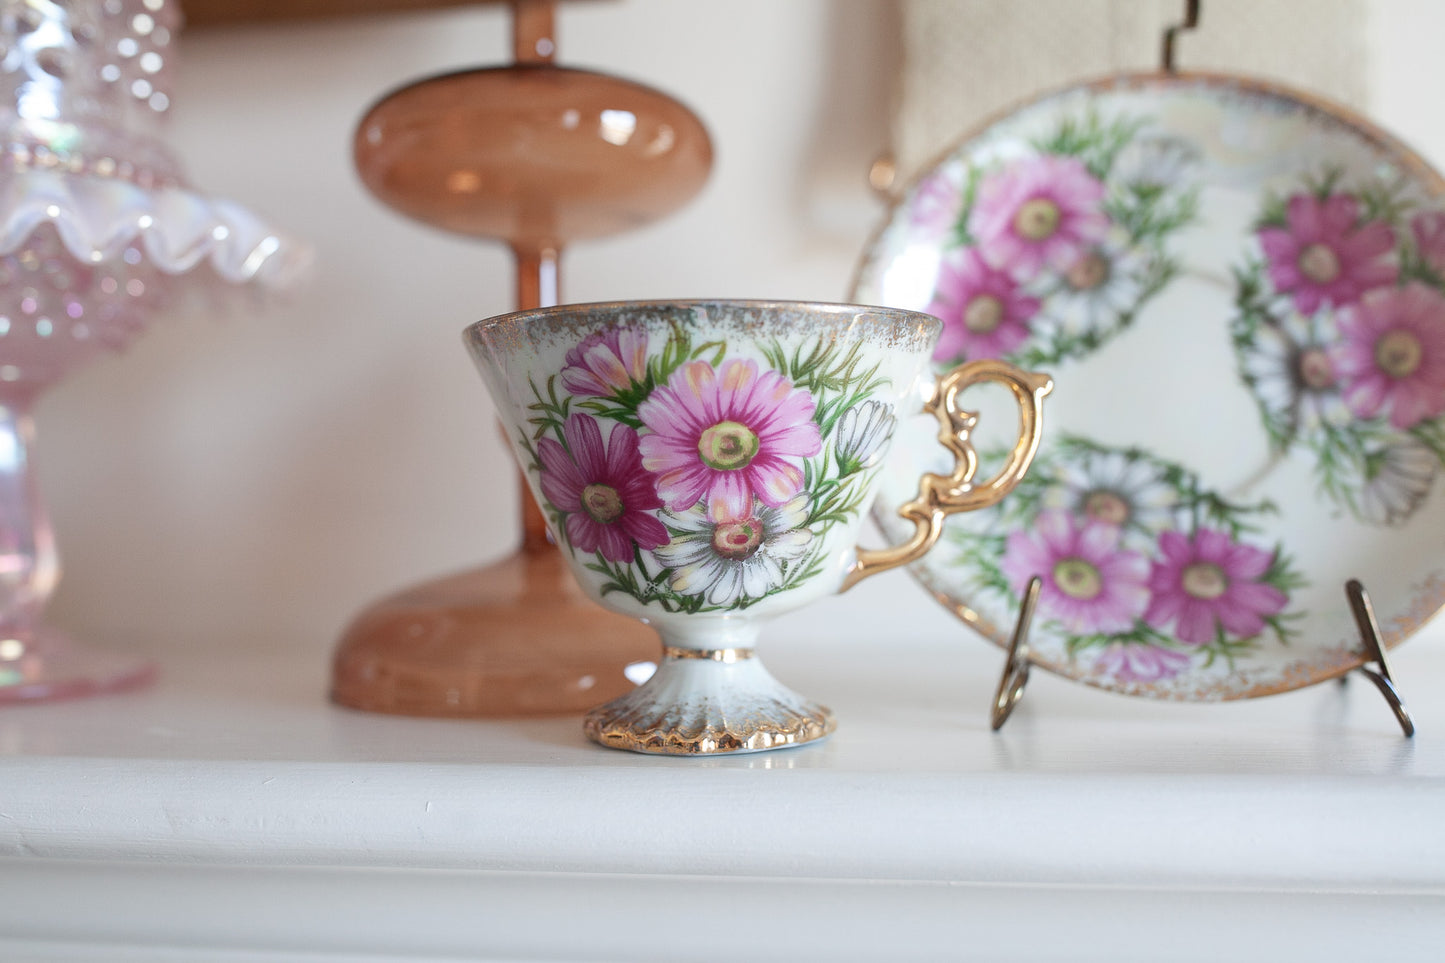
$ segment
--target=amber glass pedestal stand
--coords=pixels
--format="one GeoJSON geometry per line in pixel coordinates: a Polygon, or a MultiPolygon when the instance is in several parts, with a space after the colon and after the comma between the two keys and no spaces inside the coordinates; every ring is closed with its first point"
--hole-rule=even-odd
{"type": "MultiPolygon", "coordinates": [[[[602,74],[556,67],[552,0],[513,0],[515,61],[510,67],[466,71],[423,80],[389,94],[371,108],[355,131],[354,160],[367,188],[385,204],[424,223],[467,236],[504,241],[516,255],[518,310],[559,303],[559,256],[565,242],[616,234],[658,219],[692,198],[705,182],[713,159],[703,124],[686,107],[658,91],[602,74]]],[[[546,533],[542,516],[522,486],[523,543],[518,552],[498,563],[411,588],[367,607],[349,626],[334,652],[332,699],[355,709],[413,715],[487,717],[578,713],[623,694],[635,685],[624,672],[629,665],[659,658],[657,635],[640,624],[595,606],[584,597],[546,533]]]]}

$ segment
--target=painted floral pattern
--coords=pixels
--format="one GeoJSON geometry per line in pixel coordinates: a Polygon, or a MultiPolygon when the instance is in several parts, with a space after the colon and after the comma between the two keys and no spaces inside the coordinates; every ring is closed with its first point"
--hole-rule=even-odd
{"type": "Polygon", "coordinates": [[[570,542],[584,552],[595,552],[612,561],[622,562],[632,558],[635,546],[654,550],[668,541],[668,531],[649,512],[662,506],[658,493],[642,471],[636,432],[626,425],[613,425],[608,441],[604,444],[597,420],[582,414],[569,415],[562,426],[562,443],[548,436],[537,441],[537,457],[541,464],[540,484],[546,500],[565,516],[565,531],[570,542]]]}
{"type": "Polygon", "coordinates": [[[1422,506],[1445,459],[1445,244],[1445,213],[1420,207],[1381,179],[1349,183],[1340,170],[1302,178],[1295,187],[1268,199],[1255,226],[1256,253],[1235,269],[1237,313],[1231,327],[1241,377],[1254,395],[1273,449],[1281,454],[1297,446],[1313,454],[1319,496],[1361,521],[1381,525],[1402,525],[1422,506]]]}
{"type": "Polygon", "coordinates": [[[982,175],[974,203],[965,223],[979,250],[1015,277],[1024,280],[1036,277],[1045,266],[1064,272],[1109,230],[1110,221],[1103,211],[1106,186],[1078,157],[1044,152],[982,175]]]}
{"type": "Polygon", "coordinates": [[[567,351],[563,369],[544,385],[531,384],[530,431],[522,440],[555,531],[570,552],[591,557],[585,564],[604,578],[602,593],[621,592],[672,613],[740,610],[822,573],[824,541],[832,526],[856,522],[897,422],[892,406],[872,396],[889,384],[862,356],[863,344],[820,339],[791,349],[774,342],[760,358],[733,356],[725,342],[694,343],[686,328],[674,327],[665,335],[639,327],[594,331],[567,351]]]}
{"type": "Polygon", "coordinates": [[[785,503],[802,489],[804,459],[821,451],[819,428],[812,419],[815,404],[809,391],[796,388],[778,371],[760,371],[756,362],[733,359],[716,368],[705,360],[688,361],[637,408],[647,433],[640,443],[643,466],[655,477],[658,492],[671,511],[683,510],[703,500],[714,519],[749,518],[755,501],[774,508],[785,503]]]}
{"type": "Polygon", "coordinates": [[[1078,437],[1059,437],[995,514],[949,531],[959,566],[970,575],[970,596],[980,605],[991,601],[1005,610],[1016,608],[1029,581],[1037,576],[1042,584],[1034,622],[1061,640],[1070,658],[1092,660],[1092,674],[1114,685],[1159,682],[1221,660],[1231,664],[1266,644],[1288,644],[1295,631],[1291,624],[1303,617],[1291,598],[1305,583],[1281,545],[1261,542],[1257,520],[1274,512],[1270,504],[1234,505],[1208,489],[1194,472],[1136,449],[1112,449],[1078,437]]]}
{"type": "Polygon", "coordinates": [[[1358,199],[1348,194],[1327,194],[1321,197],[1301,192],[1290,197],[1284,213],[1284,224],[1269,222],[1258,228],[1258,240],[1267,258],[1267,273],[1276,290],[1290,296],[1297,310],[1308,316],[1325,304],[1341,307],[1355,303],[1365,291],[1394,283],[1399,271],[1393,259],[1394,232],[1383,220],[1362,218],[1358,199]]]}
{"type": "MultiPolygon", "coordinates": [[[[1445,180],[1385,133],[1279,90],[1200,78],[1184,81],[1138,76],[1048,94],[971,135],[923,176],[869,248],[852,299],[930,311],[946,323],[936,358],[940,370],[961,358],[995,356],[1055,374],[1061,406],[1028,477],[999,507],[950,520],[943,545],[913,569],[932,592],[1003,644],[1028,581],[1037,575],[1041,589],[1030,641],[1035,661],[1067,676],[1125,692],[1180,699],[1236,698],[1274,692],[1330,677],[1358,662],[1359,637],[1341,588],[1347,578],[1364,578],[1392,642],[1416,629],[1441,601],[1439,531],[1445,500],[1437,491],[1445,462],[1445,180]]],[[[930,426],[904,425],[898,470],[888,469],[877,521],[889,532],[892,512],[912,496],[912,470],[938,470],[930,426]]]]}
{"type": "Polygon", "coordinates": [[[721,521],[700,505],[681,513],[669,513],[666,517],[674,536],[672,541],[655,552],[656,558],[669,569],[668,582],[673,591],[690,596],[705,596],[711,604],[723,605],[740,598],[764,598],[772,587],[784,582],[788,565],[804,558],[815,537],[806,526],[808,518],[808,498],[800,494],[778,507],[759,506],[746,516],[721,521]]]}
{"type": "Polygon", "coordinates": [[[1156,133],[1146,119],[1120,118],[1108,121],[1092,115],[1062,121],[1053,133],[1033,141],[1027,154],[991,163],[941,169],[922,181],[914,191],[909,229],[920,242],[938,244],[943,252],[930,300],[922,308],[945,322],[934,358],[944,364],[981,358],[1002,358],[1032,369],[1086,356],[1130,325],[1142,307],[1178,273],[1167,247],[1169,238],[1196,218],[1197,192],[1190,177],[1194,151],[1183,140],[1156,133]]]}
{"type": "Polygon", "coordinates": [[[1005,270],[991,266],[976,248],[961,248],[949,253],[942,266],[935,295],[925,311],[946,320],[933,357],[941,361],[957,358],[997,358],[1012,354],[1028,340],[1031,333],[1030,322],[1038,315],[1041,301],[1025,294],[1021,285],[1005,270]]]}
{"type": "Polygon", "coordinates": [[[1149,562],[1142,553],[1120,549],[1121,527],[1108,522],[1086,518],[1078,519],[1064,512],[1052,511],[1037,516],[1031,530],[1016,530],[1007,537],[1002,568],[1012,590],[1019,594],[1035,574],[1043,579],[1041,589],[1043,606],[1067,631],[1076,634],[1112,633],[1129,631],[1149,601],[1149,562]]]}
{"type": "Polygon", "coordinates": [[[573,394],[605,397],[617,394],[624,394],[645,380],[647,369],[647,337],[642,331],[624,328],[601,331],[589,335],[579,344],[568,351],[562,377],[563,386],[573,394]]]}

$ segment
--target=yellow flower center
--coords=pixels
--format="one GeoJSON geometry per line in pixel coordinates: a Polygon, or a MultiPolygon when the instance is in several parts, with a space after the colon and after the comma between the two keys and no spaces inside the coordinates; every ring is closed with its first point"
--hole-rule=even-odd
{"type": "Polygon", "coordinates": [[[1398,379],[1408,377],[1418,369],[1423,359],[1423,351],[1420,341],[1413,333],[1402,330],[1393,330],[1381,337],[1375,344],[1374,356],[1379,368],[1392,378],[1398,379]]]}
{"type": "Polygon", "coordinates": [[[731,560],[743,560],[752,556],[760,545],[764,534],[762,525],[755,517],[742,520],[723,523],[715,527],[712,539],[712,547],[717,554],[731,560]]]}
{"type": "Polygon", "coordinates": [[[982,294],[971,299],[964,310],[962,318],[965,327],[971,332],[978,334],[988,334],[997,329],[1004,319],[1004,310],[1002,302],[994,296],[982,294]]]}
{"type": "Polygon", "coordinates": [[[1310,280],[1319,284],[1326,284],[1336,279],[1341,274],[1341,266],[1339,258],[1332,248],[1322,243],[1314,243],[1305,247],[1298,256],[1297,265],[1301,273],[1310,280]]]}
{"type": "Polygon", "coordinates": [[[602,524],[612,524],[624,513],[625,507],[619,494],[614,487],[602,484],[592,484],[585,487],[581,494],[581,502],[583,510],[590,518],[602,524]]]}
{"type": "Polygon", "coordinates": [[[1229,584],[1227,576],[1217,564],[1203,562],[1198,562],[1185,567],[1182,573],[1181,582],[1184,591],[1193,597],[1205,600],[1212,600],[1220,597],[1227,591],[1229,584]]]}
{"type": "Polygon", "coordinates": [[[1099,595],[1103,587],[1102,577],[1097,567],[1081,558],[1071,557],[1057,562],[1052,570],[1053,579],[1058,588],[1068,596],[1082,600],[1092,599],[1099,595]]]}
{"type": "Polygon", "coordinates": [[[724,421],[705,429],[698,440],[698,452],[704,464],[715,470],[735,470],[745,468],[760,450],[758,435],[744,425],[733,421],[724,421]]]}
{"type": "Polygon", "coordinates": [[[1013,224],[1014,231],[1027,240],[1036,242],[1046,240],[1056,232],[1062,218],[1062,212],[1055,202],[1046,198],[1033,198],[1021,205],[1016,214],[1013,224]]]}

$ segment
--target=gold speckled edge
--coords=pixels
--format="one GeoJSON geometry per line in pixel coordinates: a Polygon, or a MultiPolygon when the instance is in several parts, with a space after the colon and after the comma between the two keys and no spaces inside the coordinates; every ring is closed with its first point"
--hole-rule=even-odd
{"type": "Polygon", "coordinates": [[[682,299],[598,302],[566,304],[509,313],[475,322],[463,330],[463,340],[473,352],[498,351],[503,354],[549,345],[571,345],[594,332],[630,325],[687,324],[746,339],[780,336],[841,336],[845,330],[852,339],[871,341],[883,347],[916,354],[930,352],[943,324],[936,317],[922,312],[877,305],[824,302],[729,299],[682,299]]]}
{"type": "Polygon", "coordinates": [[[830,708],[810,702],[805,713],[792,710],[775,714],[753,714],[739,719],[698,726],[661,725],[652,713],[618,712],[607,705],[589,712],[584,719],[584,731],[589,739],[605,747],[649,754],[680,755],[707,755],[756,752],[804,744],[824,738],[836,729],[836,720],[830,708]]]}

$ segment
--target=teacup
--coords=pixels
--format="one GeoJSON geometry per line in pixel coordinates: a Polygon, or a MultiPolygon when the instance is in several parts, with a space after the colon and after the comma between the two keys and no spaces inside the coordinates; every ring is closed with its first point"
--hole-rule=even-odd
{"type": "Polygon", "coordinates": [[[768,618],[850,587],[867,576],[919,559],[938,540],[946,515],[993,505],[1023,477],[1040,442],[1042,399],[1053,387],[1050,378],[989,359],[969,362],[935,380],[929,363],[941,324],[931,315],[898,309],[817,303],[733,301],[675,301],[567,305],[509,314],[473,324],[464,335],[555,540],[584,590],[601,605],[652,624],[662,638],[663,654],[655,674],[638,689],[587,713],[584,731],[601,745],[649,753],[682,754],[749,752],[799,744],[824,737],[836,727],[832,712],[777,683],[754,654],[760,626],[768,618]],[[854,545],[899,416],[916,414],[921,402],[940,421],[939,440],[955,459],[951,475],[924,474],[917,498],[899,510],[917,529],[903,545],[877,550],[854,545]],[[956,404],[960,390],[986,380],[1009,387],[1020,408],[1019,435],[1005,463],[987,483],[974,483],[979,461],[969,439],[976,417],[956,404]]]}

